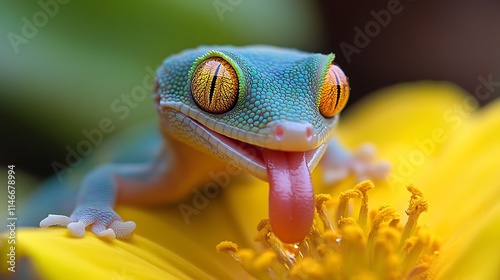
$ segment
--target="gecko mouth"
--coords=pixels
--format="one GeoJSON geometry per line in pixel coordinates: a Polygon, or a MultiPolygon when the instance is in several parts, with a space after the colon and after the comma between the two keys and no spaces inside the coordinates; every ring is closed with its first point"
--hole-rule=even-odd
{"type": "MultiPolygon", "coordinates": [[[[210,135],[220,143],[224,145],[224,150],[232,149],[237,153],[246,161],[257,166],[259,171],[265,170],[269,184],[269,218],[274,234],[284,242],[288,243],[299,242],[307,235],[312,225],[314,214],[314,193],[310,173],[309,164],[317,164],[317,159],[321,158],[316,156],[324,151],[325,143],[315,149],[301,152],[293,151],[282,151],[269,149],[253,145],[225,136],[204,127],[198,123],[199,126],[205,128],[210,135]]],[[[238,167],[242,168],[241,164],[238,167]]]]}
{"type": "Polygon", "coordinates": [[[189,138],[196,134],[197,141],[190,143],[196,148],[212,155],[217,158],[230,163],[262,180],[269,182],[269,218],[274,234],[284,242],[289,243],[299,242],[307,235],[311,227],[314,215],[314,193],[310,173],[316,166],[326,150],[327,143],[322,143],[314,149],[303,151],[287,151],[271,149],[265,147],[252,144],[224,135],[216,131],[217,127],[211,127],[201,122],[210,123],[203,118],[200,118],[200,114],[189,109],[185,112],[171,108],[161,110],[168,123],[178,123],[169,127],[182,128],[184,133],[169,132],[176,138],[180,135],[192,135],[182,140],[189,142],[189,138]]]}
{"type": "Polygon", "coordinates": [[[177,102],[170,102],[161,104],[162,109],[161,112],[165,118],[166,122],[164,125],[167,129],[168,134],[185,142],[192,145],[196,149],[200,150],[226,162],[228,162],[262,180],[269,181],[266,163],[263,153],[264,150],[270,150],[285,153],[300,152],[304,154],[305,159],[308,169],[312,171],[316,167],[326,150],[327,146],[326,141],[318,145],[314,148],[306,150],[298,150],[275,149],[266,146],[269,137],[263,133],[258,134],[253,132],[247,132],[233,128],[229,129],[207,118],[198,111],[177,102]],[[249,143],[248,139],[252,140],[255,143],[249,143]],[[229,135],[235,135],[235,137],[229,135]]]}
{"type": "Polygon", "coordinates": [[[258,178],[265,181],[269,181],[267,161],[268,155],[275,154],[302,154],[304,157],[305,163],[308,169],[313,170],[316,166],[326,150],[327,143],[323,143],[319,146],[313,149],[304,151],[287,151],[271,149],[265,147],[252,144],[224,135],[208,128],[195,120],[190,120],[198,125],[199,130],[203,131],[202,134],[211,136],[207,140],[212,146],[214,152],[218,154],[224,160],[231,163],[237,167],[244,170],[258,178]]]}

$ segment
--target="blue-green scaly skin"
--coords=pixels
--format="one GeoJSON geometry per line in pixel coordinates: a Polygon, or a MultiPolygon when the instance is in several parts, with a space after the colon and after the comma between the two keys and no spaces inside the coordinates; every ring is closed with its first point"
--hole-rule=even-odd
{"type": "Polygon", "coordinates": [[[204,113],[207,117],[230,126],[257,133],[267,133],[265,129],[269,122],[280,120],[309,123],[313,125],[315,132],[326,137],[337,118],[324,118],[318,111],[319,96],[326,73],[333,60],[334,55],[313,54],[291,49],[278,48],[263,46],[236,47],[228,46],[209,46],[186,51],[166,59],[158,71],[158,79],[161,89],[161,101],[178,101],[195,108],[197,107],[191,96],[190,90],[192,73],[198,64],[206,58],[212,56],[220,56],[230,62],[237,72],[240,82],[240,92],[236,106],[229,112],[222,114],[216,114],[204,113]]]}

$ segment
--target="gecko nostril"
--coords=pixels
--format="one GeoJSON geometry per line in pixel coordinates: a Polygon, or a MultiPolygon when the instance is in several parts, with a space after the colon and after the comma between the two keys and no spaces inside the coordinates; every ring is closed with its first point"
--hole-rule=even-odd
{"type": "Polygon", "coordinates": [[[308,141],[310,141],[312,139],[313,135],[313,130],[309,125],[306,129],[306,136],[308,141]]]}
{"type": "Polygon", "coordinates": [[[284,127],[282,125],[278,125],[277,127],[276,125],[275,132],[275,137],[277,140],[281,140],[284,134],[284,127]]]}

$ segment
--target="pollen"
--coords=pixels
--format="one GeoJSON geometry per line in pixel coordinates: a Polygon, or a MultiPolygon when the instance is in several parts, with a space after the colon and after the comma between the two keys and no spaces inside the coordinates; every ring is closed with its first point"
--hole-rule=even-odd
{"type": "Polygon", "coordinates": [[[382,205],[370,211],[367,192],[375,187],[371,181],[363,181],[351,189],[340,193],[338,200],[334,200],[329,194],[316,194],[315,217],[310,232],[302,242],[291,244],[281,242],[273,233],[268,220],[263,220],[258,224],[256,240],[259,249],[245,249],[239,250],[236,244],[229,241],[221,242],[217,247],[217,251],[227,253],[252,275],[259,279],[428,279],[431,274],[431,265],[439,258],[440,243],[429,228],[417,225],[421,213],[428,211],[429,206],[420,189],[413,185],[408,185],[407,189],[411,195],[408,207],[405,212],[407,216],[407,222],[402,224],[400,215],[392,205],[382,205]],[[359,209],[354,209],[353,205],[358,205],[359,209]],[[335,219],[331,219],[332,213],[335,219]]]}

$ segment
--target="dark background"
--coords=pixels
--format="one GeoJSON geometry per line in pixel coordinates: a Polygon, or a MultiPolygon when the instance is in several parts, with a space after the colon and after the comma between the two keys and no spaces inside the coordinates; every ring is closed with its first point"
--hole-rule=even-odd
{"type": "MultiPolygon", "coordinates": [[[[349,105],[373,91],[396,83],[421,80],[444,80],[454,82],[472,95],[479,83],[478,78],[492,76],[492,81],[500,81],[500,2],[492,0],[389,1],[258,1],[241,0],[238,4],[223,13],[223,19],[217,14],[215,1],[154,1],[126,6],[117,1],[60,4],[58,11],[26,45],[20,45],[18,54],[14,52],[8,38],[10,32],[21,34],[22,17],[30,18],[41,8],[33,1],[6,1],[0,4],[0,33],[2,44],[0,48],[0,118],[2,122],[0,161],[3,169],[10,163],[35,182],[54,174],[51,162],[64,162],[67,153],[64,147],[76,145],[82,138],[81,130],[95,128],[102,117],[113,118],[108,105],[142,81],[146,66],[156,67],[167,55],[202,44],[269,44],[298,48],[313,52],[336,52],[336,61],[350,78],[352,93],[349,105]],[[385,27],[378,24],[373,14],[387,14],[388,5],[397,5],[399,13],[391,15],[385,27]],[[366,34],[365,27],[378,25],[365,45],[356,45],[357,27],[366,34]],[[341,45],[357,47],[358,52],[346,57],[341,45]]],[[[124,122],[115,121],[118,132],[137,122],[156,117],[149,99],[130,112],[131,116],[124,122]]],[[[490,99],[500,94],[497,90],[490,99]]]]}

